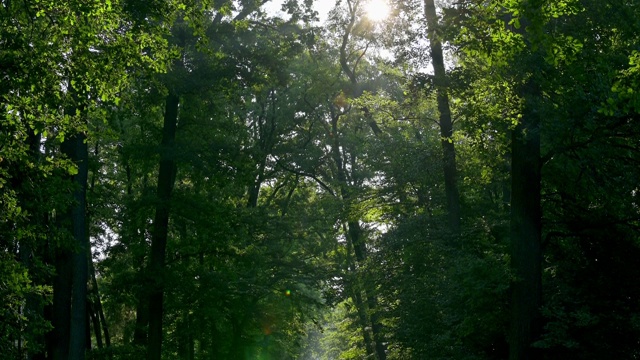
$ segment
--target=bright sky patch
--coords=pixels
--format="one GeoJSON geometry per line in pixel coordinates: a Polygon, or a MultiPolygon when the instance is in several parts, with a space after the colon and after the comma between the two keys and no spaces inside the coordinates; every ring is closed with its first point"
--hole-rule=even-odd
{"type": "Polygon", "coordinates": [[[385,0],[369,0],[365,5],[365,11],[366,15],[370,20],[375,22],[384,20],[389,16],[390,12],[390,8],[385,0]]]}

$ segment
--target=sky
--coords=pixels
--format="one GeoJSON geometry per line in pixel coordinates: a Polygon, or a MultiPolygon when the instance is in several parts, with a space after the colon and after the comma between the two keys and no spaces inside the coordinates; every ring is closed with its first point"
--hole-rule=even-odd
{"type": "MultiPolygon", "coordinates": [[[[315,0],[313,6],[316,11],[318,11],[320,20],[321,23],[325,21],[328,13],[335,4],[335,0],[315,0]]],[[[281,13],[281,6],[284,0],[272,0],[263,6],[267,11],[274,14],[281,13]]]]}

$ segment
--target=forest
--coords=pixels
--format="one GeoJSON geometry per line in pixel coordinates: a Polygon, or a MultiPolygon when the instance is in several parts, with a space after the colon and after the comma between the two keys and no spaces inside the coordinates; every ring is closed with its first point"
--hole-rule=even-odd
{"type": "Polygon", "coordinates": [[[0,0],[0,358],[26,360],[222,359],[235,360],[430,360],[640,359],[640,0],[0,0]]]}

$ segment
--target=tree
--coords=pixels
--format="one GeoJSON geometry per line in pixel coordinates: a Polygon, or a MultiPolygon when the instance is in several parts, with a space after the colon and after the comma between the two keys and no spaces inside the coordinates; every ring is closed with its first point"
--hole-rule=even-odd
{"type": "MultiPolygon", "coordinates": [[[[63,195],[68,188],[70,197],[62,195],[42,209],[48,220],[36,211],[29,215],[39,224],[51,226],[57,225],[67,229],[37,243],[20,240],[24,259],[34,256],[32,263],[56,264],[57,273],[53,281],[54,290],[52,316],[53,329],[48,341],[48,355],[59,358],[83,358],[86,346],[86,297],[88,240],[85,215],[85,196],[88,167],[86,141],[87,119],[100,116],[99,109],[103,102],[117,101],[117,93],[123,87],[124,63],[132,65],[147,60],[154,62],[147,54],[136,55],[137,44],[153,45],[157,38],[147,32],[144,40],[134,42],[134,31],[124,31],[123,27],[128,21],[120,3],[81,5],[61,3],[20,4],[9,2],[2,5],[4,34],[12,40],[2,42],[3,54],[9,61],[9,67],[3,70],[10,71],[12,80],[2,88],[3,118],[9,117],[18,138],[27,137],[31,139],[27,144],[38,144],[31,161],[40,168],[34,175],[57,178],[60,185],[64,183],[63,178],[73,177],[73,185],[60,186],[63,195]],[[58,258],[54,260],[46,256],[47,247],[58,258]],[[62,152],[56,149],[62,143],[62,152]],[[54,219],[56,211],[60,215],[54,219]]],[[[12,152],[20,148],[12,147],[12,152]]]]}
{"type": "Polygon", "coordinates": [[[434,70],[434,82],[436,90],[439,115],[439,123],[441,131],[443,152],[443,164],[445,188],[447,203],[448,219],[451,232],[455,235],[458,235],[460,231],[460,202],[457,181],[457,173],[456,158],[453,134],[453,124],[449,102],[448,87],[441,39],[438,33],[439,24],[435,4],[433,0],[425,0],[424,4],[425,18],[427,22],[430,51],[432,63],[434,70]]]}
{"type": "MultiPolygon", "coordinates": [[[[542,280],[551,274],[543,272],[542,259],[543,239],[568,236],[566,232],[553,230],[554,225],[566,215],[553,216],[552,206],[557,188],[548,188],[548,181],[558,176],[564,179],[581,179],[576,173],[550,170],[548,160],[565,151],[573,152],[577,148],[590,147],[591,142],[575,141],[575,134],[563,138],[561,128],[572,134],[579,128],[589,132],[587,123],[574,120],[574,101],[565,102],[556,97],[549,97],[550,90],[560,94],[568,84],[576,85],[575,70],[585,68],[577,64],[586,58],[597,59],[594,52],[584,52],[587,45],[597,47],[604,45],[593,37],[592,29],[585,28],[580,24],[600,22],[588,19],[599,11],[582,3],[568,2],[559,7],[545,2],[518,2],[514,3],[497,3],[492,6],[475,7],[471,5],[462,9],[460,18],[466,17],[469,30],[461,33],[466,55],[478,56],[475,40],[482,44],[488,56],[488,63],[499,77],[505,79],[506,90],[518,100],[502,113],[514,121],[510,156],[512,160],[511,217],[512,262],[515,279],[513,286],[511,332],[511,358],[522,358],[542,356],[530,346],[539,347],[551,338],[549,334],[543,335],[544,341],[539,341],[543,326],[541,310],[549,311],[548,302],[542,300],[543,287],[542,280]],[[480,19],[484,16],[494,20],[495,27],[480,19]],[[559,145],[565,141],[572,142],[571,146],[559,145]]],[[[589,93],[594,105],[601,101],[594,99],[603,96],[595,82],[585,82],[579,93],[589,93]]],[[[562,165],[567,169],[574,166],[569,162],[562,165]]],[[[588,119],[594,115],[581,115],[588,119]]],[[[548,296],[556,296],[552,290],[548,296]]],[[[553,328],[547,323],[547,331],[553,328]]],[[[544,265],[554,267],[552,262],[544,265]]],[[[468,64],[478,62],[472,59],[468,64]]],[[[511,101],[505,98],[505,105],[511,101]]],[[[592,111],[598,111],[596,104],[592,111]]],[[[575,89],[568,92],[575,94],[575,89]]]]}
{"type": "Polygon", "coordinates": [[[628,2],[513,0],[444,2],[395,0],[391,18],[374,23],[364,15],[366,0],[339,1],[320,27],[310,1],[285,1],[280,15],[272,15],[265,0],[216,1],[202,3],[122,1],[90,4],[6,1],[0,4],[0,293],[0,352],[9,358],[177,359],[332,358],[421,359],[636,358],[640,287],[636,285],[640,219],[637,199],[640,156],[638,117],[638,43],[640,7],[628,2]]]}

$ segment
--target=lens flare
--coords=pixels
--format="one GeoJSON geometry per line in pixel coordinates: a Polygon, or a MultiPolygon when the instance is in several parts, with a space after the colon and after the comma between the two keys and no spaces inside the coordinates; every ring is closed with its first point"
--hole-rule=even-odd
{"type": "Polygon", "coordinates": [[[385,20],[389,16],[390,12],[390,8],[385,0],[369,0],[365,7],[366,16],[372,21],[376,22],[385,20]]]}

